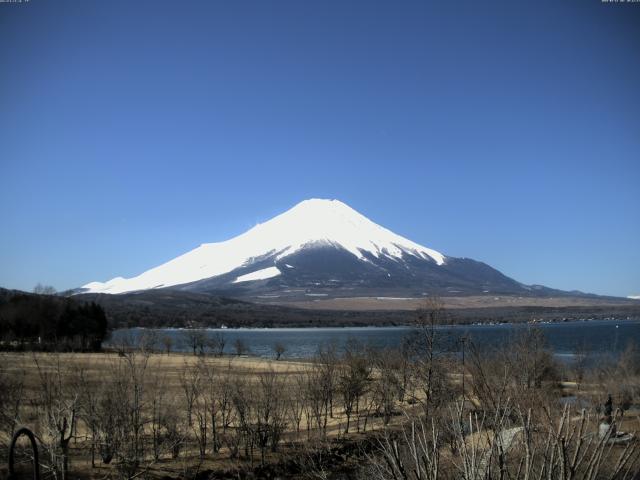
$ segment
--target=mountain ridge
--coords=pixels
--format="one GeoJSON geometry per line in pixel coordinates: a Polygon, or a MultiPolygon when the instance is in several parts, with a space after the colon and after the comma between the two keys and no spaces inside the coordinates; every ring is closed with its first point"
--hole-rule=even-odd
{"type": "Polygon", "coordinates": [[[405,296],[499,294],[534,296],[577,294],[533,285],[525,285],[507,276],[485,263],[467,258],[451,257],[407,239],[377,224],[339,200],[312,199],[301,202],[285,212],[231,239],[222,242],[206,243],[163,264],[130,278],[117,277],[106,282],[90,282],[74,292],[118,294],[166,288],[178,290],[214,294],[257,301],[265,298],[292,301],[312,298],[398,295],[405,296]]]}
{"type": "Polygon", "coordinates": [[[370,255],[376,258],[382,255],[398,259],[404,254],[412,255],[431,260],[440,265],[444,263],[444,254],[415,243],[374,223],[345,204],[337,200],[310,199],[301,202],[285,212],[227,241],[202,244],[198,247],[163,264],[130,279],[117,277],[106,282],[92,282],[82,287],[84,293],[123,293],[131,291],[175,286],[219,276],[241,268],[245,268],[267,257],[274,263],[303,249],[329,245],[346,250],[360,260],[367,262],[370,255]]]}

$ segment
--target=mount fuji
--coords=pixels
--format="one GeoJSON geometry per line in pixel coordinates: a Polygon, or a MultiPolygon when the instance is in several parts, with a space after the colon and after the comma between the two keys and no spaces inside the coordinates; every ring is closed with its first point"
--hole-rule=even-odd
{"type": "Polygon", "coordinates": [[[132,278],[117,277],[106,282],[91,282],[78,289],[75,293],[98,293],[117,294],[162,289],[178,290],[263,300],[289,300],[330,297],[380,296],[417,298],[426,295],[451,295],[502,294],[532,296],[563,293],[544,287],[523,285],[486,264],[471,259],[450,257],[396,234],[372,221],[338,200],[311,199],[303,201],[287,211],[228,241],[204,244],[187,253],[132,278]]]}

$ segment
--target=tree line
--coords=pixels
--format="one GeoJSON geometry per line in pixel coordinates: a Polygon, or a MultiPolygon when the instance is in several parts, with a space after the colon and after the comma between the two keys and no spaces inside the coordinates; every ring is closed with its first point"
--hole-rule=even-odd
{"type": "Polygon", "coordinates": [[[91,351],[99,350],[108,333],[108,323],[104,308],[93,302],[87,303],[75,301],[73,298],[56,296],[54,291],[44,287],[37,287],[36,291],[45,293],[7,292],[0,297],[0,348],[6,350],[58,350],[91,351]]]}

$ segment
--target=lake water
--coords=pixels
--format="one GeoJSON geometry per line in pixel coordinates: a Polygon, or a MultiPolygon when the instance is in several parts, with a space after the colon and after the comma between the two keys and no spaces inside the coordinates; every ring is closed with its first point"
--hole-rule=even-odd
{"type": "MultiPolygon", "coordinates": [[[[234,342],[240,338],[248,347],[251,355],[266,357],[274,356],[274,345],[279,342],[287,348],[282,357],[293,358],[307,358],[313,356],[321,345],[333,342],[340,348],[350,339],[355,339],[361,343],[375,348],[398,347],[411,332],[411,327],[361,327],[357,328],[288,328],[266,329],[206,329],[209,335],[223,334],[226,342],[225,352],[234,353],[234,342]]],[[[634,343],[640,347],[640,320],[593,320],[561,323],[538,324],[556,356],[569,359],[577,352],[616,355],[623,351],[630,342],[634,343]]],[[[518,324],[501,324],[497,325],[481,325],[447,326],[438,327],[440,338],[446,338],[449,344],[455,346],[460,344],[459,340],[465,336],[480,347],[503,344],[530,326],[518,324]]],[[[159,338],[169,335],[173,340],[172,351],[188,351],[189,347],[184,341],[185,331],[180,329],[128,329],[114,331],[107,345],[120,345],[125,338],[131,344],[136,344],[143,336],[147,336],[151,333],[159,338]]]]}

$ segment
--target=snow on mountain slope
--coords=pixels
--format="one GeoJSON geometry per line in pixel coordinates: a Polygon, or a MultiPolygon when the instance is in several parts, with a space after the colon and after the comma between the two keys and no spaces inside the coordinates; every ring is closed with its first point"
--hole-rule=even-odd
{"type": "Polygon", "coordinates": [[[259,270],[237,277],[232,283],[238,283],[250,281],[261,280],[272,278],[281,274],[280,270],[276,267],[270,267],[263,269],[259,270]]]}
{"type": "MultiPolygon", "coordinates": [[[[286,212],[234,238],[224,242],[205,244],[164,264],[149,270],[136,277],[127,279],[118,277],[106,282],[92,282],[82,287],[84,293],[119,293],[180,285],[221,275],[251,264],[256,260],[272,256],[274,262],[303,249],[317,245],[331,245],[346,250],[363,262],[370,262],[364,254],[398,260],[408,255],[440,265],[445,264],[446,258],[443,254],[415,243],[376,224],[338,200],[311,199],[301,202],[286,212]]],[[[234,282],[242,282],[269,278],[279,275],[278,267],[274,266],[238,277],[234,282]]]]}

